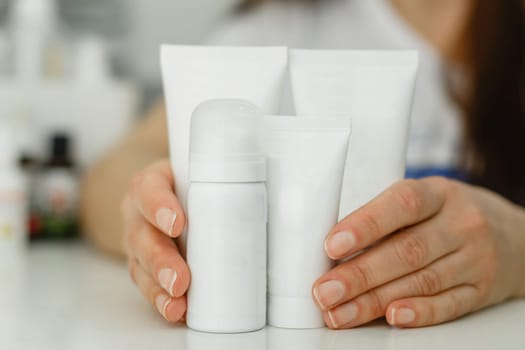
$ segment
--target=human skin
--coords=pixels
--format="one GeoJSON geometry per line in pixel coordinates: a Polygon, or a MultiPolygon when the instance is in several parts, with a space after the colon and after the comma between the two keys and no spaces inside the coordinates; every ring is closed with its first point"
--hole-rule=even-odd
{"type": "Polygon", "coordinates": [[[508,299],[525,295],[525,213],[524,209],[485,189],[438,177],[419,180],[406,180],[398,182],[368,204],[347,217],[334,227],[326,240],[325,249],[328,255],[335,259],[343,259],[371,246],[364,253],[338,266],[317,281],[313,289],[314,298],[324,312],[325,321],[330,328],[351,328],[385,315],[389,324],[399,327],[418,327],[436,324],[455,319],[465,314],[508,299]]]}
{"type": "MultiPolygon", "coordinates": [[[[328,234],[325,247],[327,254],[335,260],[344,258],[364,249],[364,253],[339,265],[316,281],[312,290],[312,296],[324,313],[325,323],[332,328],[351,328],[384,316],[390,324],[399,327],[419,327],[441,323],[510,298],[525,296],[525,210],[490,191],[443,178],[435,177],[418,180],[402,180],[337,224],[328,234]]],[[[125,239],[131,276],[144,295],[167,320],[174,322],[182,319],[186,309],[185,293],[190,283],[190,271],[172,238],[180,236],[185,225],[185,214],[174,193],[174,179],[168,160],[154,163],[135,176],[122,206],[125,228],[125,239]]]]}
{"type": "MultiPolygon", "coordinates": [[[[84,177],[81,186],[81,215],[83,230],[88,240],[102,250],[113,255],[125,256],[122,245],[123,237],[123,226],[118,207],[127,190],[127,185],[133,175],[154,161],[168,156],[168,143],[165,107],[159,102],[149,112],[122,141],[102,159],[92,166],[84,177]]],[[[446,61],[457,61],[457,41],[468,18],[473,0],[417,0],[391,0],[392,7],[409,26],[427,42],[437,50],[446,61]]]]}
{"type": "Polygon", "coordinates": [[[168,160],[156,162],[137,174],[131,182],[130,189],[123,201],[121,207],[124,225],[124,248],[128,257],[128,266],[132,279],[139,288],[146,299],[150,301],[162,315],[166,319],[170,321],[180,321],[186,310],[186,299],[185,295],[190,283],[190,271],[173,238],[180,236],[186,224],[185,214],[174,192],[174,179],[168,160]]]}
{"type": "MultiPolygon", "coordinates": [[[[349,328],[385,315],[388,322],[399,327],[414,327],[440,323],[509,298],[525,295],[524,233],[525,221],[523,209],[484,189],[440,178],[402,181],[337,225],[329,234],[326,246],[329,256],[342,257],[369,246],[373,247],[360,256],[339,266],[316,282],[312,294],[323,310],[326,323],[333,328],[349,328]],[[339,301],[329,302],[334,292],[319,286],[328,281],[341,281],[339,288],[335,282],[330,286],[342,296],[339,301]],[[338,248],[333,248],[335,233],[344,231],[353,234],[354,238],[339,238],[338,248]],[[352,250],[341,251],[345,241],[356,241],[352,250]]],[[[185,293],[190,282],[190,272],[171,237],[179,236],[185,224],[185,217],[174,193],[173,177],[167,159],[146,167],[155,160],[167,156],[165,113],[159,108],[136,129],[120,147],[91,171],[83,185],[83,216],[88,238],[106,251],[127,256],[132,277],[142,292],[168,321],[182,320],[186,307],[185,293]],[[116,208],[124,195],[121,220],[116,208]],[[125,188],[132,175],[137,173],[130,188],[125,188]],[[121,240],[127,248],[122,252],[121,240]]],[[[450,0],[392,0],[402,17],[446,57],[452,60],[454,55],[454,38],[460,30],[467,12],[464,6],[469,3],[450,0]]]]}

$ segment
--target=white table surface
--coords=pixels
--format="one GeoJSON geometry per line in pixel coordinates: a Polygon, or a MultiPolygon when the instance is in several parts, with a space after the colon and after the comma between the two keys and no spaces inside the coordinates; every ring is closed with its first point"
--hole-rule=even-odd
{"type": "Polygon", "coordinates": [[[5,265],[0,286],[0,350],[52,349],[56,350],[99,349],[143,349],[154,350],[161,349],[194,350],[217,349],[279,350],[290,349],[312,350],[327,349],[425,349],[525,349],[525,300],[514,300],[447,324],[420,329],[406,330],[391,328],[383,320],[353,330],[331,331],[327,329],[311,330],[285,330],[270,327],[258,332],[236,335],[215,335],[196,332],[179,325],[170,325],[163,321],[142,298],[131,282],[124,263],[103,255],[81,243],[65,244],[48,243],[32,246],[29,251],[26,266],[15,274],[13,268],[6,276],[5,265]]]}

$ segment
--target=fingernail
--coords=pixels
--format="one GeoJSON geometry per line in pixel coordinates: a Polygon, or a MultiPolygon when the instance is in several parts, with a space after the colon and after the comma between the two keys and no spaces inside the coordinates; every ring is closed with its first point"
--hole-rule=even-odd
{"type": "Polygon", "coordinates": [[[166,208],[162,208],[157,211],[156,216],[156,221],[159,228],[161,229],[170,236],[174,235],[173,234],[173,229],[177,216],[176,212],[170,209],[166,208]]]}
{"type": "Polygon", "coordinates": [[[350,232],[342,231],[344,232],[339,232],[335,234],[325,242],[325,250],[328,255],[332,258],[336,258],[341,257],[348,253],[355,247],[356,243],[355,235],[350,232]]]}
{"type": "Polygon", "coordinates": [[[318,303],[323,309],[327,309],[331,306],[338,303],[344,296],[345,292],[345,288],[344,284],[340,281],[336,280],[330,280],[332,281],[325,282],[314,288],[314,295],[318,303]]]}
{"type": "Polygon", "coordinates": [[[401,325],[408,324],[414,322],[414,321],[416,317],[415,312],[411,309],[405,308],[401,308],[399,309],[393,308],[391,312],[391,321],[392,325],[401,325]]]}
{"type": "Polygon", "coordinates": [[[166,320],[167,320],[166,310],[171,301],[171,298],[168,296],[164,294],[160,294],[156,299],[156,305],[157,309],[166,320]]]}
{"type": "Polygon", "coordinates": [[[339,328],[337,327],[343,326],[353,321],[357,316],[358,312],[358,308],[356,304],[352,302],[350,302],[340,306],[335,309],[328,312],[328,315],[331,321],[334,328],[339,328]]]}
{"type": "Polygon", "coordinates": [[[160,284],[169,294],[173,296],[173,287],[176,281],[177,277],[177,273],[173,270],[168,268],[164,268],[159,271],[158,276],[158,280],[160,284]]]}

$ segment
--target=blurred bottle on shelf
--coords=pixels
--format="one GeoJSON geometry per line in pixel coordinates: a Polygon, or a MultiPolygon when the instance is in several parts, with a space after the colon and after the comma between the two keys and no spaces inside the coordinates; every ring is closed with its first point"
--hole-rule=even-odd
{"type": "Polygon", "coordinates": [[[59,78],[65,74],[65,42],[60,34],[60,23],[58,13],[58,6],[56,0],[17,0],[11,2],[11,10],[9,16],[9,29],[11,37],[13,71],[15,78],[25,83],[33,83],[40,80],[59,78]]]}
{"type": "Polygon", "coordinates": [[[60,133],[53,136],[51,140],[51,152],[50,156],[40,167],[37,174],[34,188],[35,198],[35,211],[30,223],[33,230],[32,239],[66,239],[75,237],[78,233],[77,208],[78,198],[78,178],[75,166],[71,156],[70,137],[65,133],[60,133]]]}
{"type": "MultiPolygon", "coordinates": [[[[111,64],[110,49],[101,33],[93,28],[80,28],[72,21],[67,22],[66,1],[56,0],[10,0],[4,29],[0,27],[0,109],[10,111],[0,115],[0,119],[10,120],[14,128],[13,136],[18,146],[18,155],[28,183],[30,208],[29,230],[32,239],[63,238],[76,236],[78,231],[77,214],[78,181],[81,171],[98,159],[119,141],[133,123],[140,98],[135,83],[115,77],[111,64]],[[53,137],[49,154],[46,146],[49,136],[58,130],[67,130],[68,134],[58,134],[53,137]],[[75,152],[71,147],[74,139],[75,152]],[[106,127],[100,128],[101,122],[106,127]]],[[[80,0],[83,8],[99,9],[100,3],[93,3],[80,0]]]]}
{"type": "Polygon", "coordinates": [[[0,233],[0,273],[2,267],[6,265],[9,267],[19,262],[23,256],[27,238],[27,215],[28,203],[27,196],[26,179],[23,173],[18,166],[18,151],[16,143],[12,135],[12,128],[6,123],[0,122],[0,233]]]}
{"type": "Polygon", "coordinates": [[[76,41],[75,46],[73,64],[73,74],[76,81],[81,84],[97,84],[106,83],[110,80],[112,75],[107,48],[104,43],[103,40],[96,36],[90,35],[85,35],[76,41]]]}

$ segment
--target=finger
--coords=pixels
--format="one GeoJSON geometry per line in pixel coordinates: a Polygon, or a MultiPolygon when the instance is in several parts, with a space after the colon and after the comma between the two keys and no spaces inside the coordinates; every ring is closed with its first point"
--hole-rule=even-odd
{"type": "Polygon", "coordinates": [[[152,224],[157,227],[160,231],[171,237],[176,237],[180,235],[184,228],[186,220],[182,207],[174,193],[174,178],[168,161],[159,161],[144,170],[137,175],[132,182],[132,194],[133,200],[140,213],[152,224]]]}
{"type": "Polygon", "coordinates": [[[144,297],[150,302],[165,319],[171,322],[176,322],[182,319],[186,309],[186,297],[173,298],[164,291],[160,287],[140,265],[137,261],[131,259],[129,262],[130,273],[133,280],[136,283],[144,297]]]}
{"type": "Polygon", "coordinates": [[[439,224],[434,220],[418,225],[392,236],[364,253],[352,259],[337,266],[319,279],[314,285],[314,294],[319,305],[324,310],[331,308],[379,286],[421,269],[440,258],[458,249],[461,244],[460,236],[448,233],[447,228],[441,229],[439,224]]]}
{"type": "Polygon", "coordinates": [[[129,241],[132,236],[133,231],[142,226],[145,220],[135,206],[130,194],[128,193],[124,198],[121,203],[121,212],[123,220],[122,224],[124,233],[123,238],[123,247],[125,252],[128,257],[135,257],[131,252],[129,241]]]}
{"type": "Polygon", "coordinates": [[[174,241],[170,238],[161,234],[155,227],[145,222],[140,228],[130,233],[128,241],[130,252],[138,261],[144,270],[167,292],[172,296],[179,297],[183,295],[188,288],[190,281],[190,272],[186,263],[180,254],[174,241]]]}
{"type": "Polygon", "coordinates": [[[412,297],[427,296],[435,295],[451,288],[466,284],[475,283],[483,272],[476,269],[467,268],[467,266],[475,266],[473,255],[468,255],[457,252],[440,259],[426,268],[365,293],[348,302],[328,311],[327,315],[331,328],[350,328],[358,326],[384,316],[389,305],[396,300],[412,297]]]}
{"type": "Polygon", "coordinates": [[[399,300],[394,302],[389,306],[386,314],[388,323],[393,326],[404,328],[422,327],[439,324],[448,321],[456,319],[470,312],[475,311],[480,303],[480,294],[478,289],[472,285],[463,285],[451,289],[434,296],[426,297],[418,297],[399,300]]]}
{"type": "Polygon", "coordinates": [[[430,218],[440,210],[446,198],[445,193],[449,181],[439,178],[430,178],[422,180],[406,180],[396,183],[369,203],[352,213],[335,226],[329,234],[325,243],[325,249],[328,255],[335,260],[347,257],[367,247],[382,238],[398,230],[430,218]]]}

